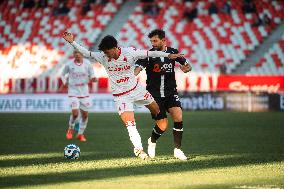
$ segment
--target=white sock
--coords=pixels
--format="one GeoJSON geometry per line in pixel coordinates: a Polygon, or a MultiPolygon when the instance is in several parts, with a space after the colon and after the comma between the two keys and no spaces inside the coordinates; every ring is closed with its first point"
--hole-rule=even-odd
{"type": "Polygon", "coordinates": [[[129,134],[130,140],[132,143],[135,149],[143,150],[143,148],[140,135],[136,127],[135,121],[134,123],[132,122],[129,123],[127,123],[126,126],[129,134]]]}
{"type": "Polygon", "coordinates": [[[69,124],[69,129],[74,129],[75,125],[75,123],[76,119],[74,119],[72,114],[70,115],[69,124]]]}
{"type": "Polygon", "coordinates": [[[88,121],[88,118],[83,122],[81,118],[80,125],[79,129],[78,134],[83,134],[87,126],[88,121]]]}
{"type": "Polygon", "coordinates": [[[77,123],[80,124],[80,120],[82,119],[77,118],[74,122],[75,126],[77,123]]]}

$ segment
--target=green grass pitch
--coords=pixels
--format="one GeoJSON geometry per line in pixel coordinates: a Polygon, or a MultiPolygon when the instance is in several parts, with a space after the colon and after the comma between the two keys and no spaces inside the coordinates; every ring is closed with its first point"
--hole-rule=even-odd
{"type": "MultiPolygon", "coordinates": [[[[171,120],[168,130],[157,143],[156,158],[144,161],[134,157],[126,128],[124,127],[117,114],[107,113],[98,113],[90,114],[88,126],[86,132],[87,142],[81,143],[76,140],[66,141],[65,136],[69,114],[12,114],[0,113],[0,188],[118,188],[141,188],[145,189],[154,188],[164,189],[169,188],[264,188],[284,188],[284,114],[279,112],[261,113],[231,112],[184,112],[184,122],[183,151],[188,155],[189,160],[184,162],[177,160],[173,157],[173,148],[172,125],[171,120]],[[81,150],[81,157],[77,160],[68,160],[63,157],[63,150],[66,145],[72,143],[77,144],[81,150]]],[[[136,120],[142,139],[144,148],[148,149],[146,143],[153,126],[153,121],[148,113],[136,114],[136,120]]]]}

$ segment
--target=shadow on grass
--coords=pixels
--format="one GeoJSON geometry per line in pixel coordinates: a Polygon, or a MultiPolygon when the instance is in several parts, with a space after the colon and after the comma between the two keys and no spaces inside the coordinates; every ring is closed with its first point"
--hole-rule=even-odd
{"type": "Polygon", "coordinates": [[[76,160],[68,160],[64,158],[63,154],[62,152],[62,156],[46,157],[25,158],[14,159],[0,160],[0,168],[15,167],[27,166],[42,165],[50,164],[55,163],[65,163],[69,161],[88,161],[109,160],[113,159],[131,157],[126,155],[128,154],[122,154],[118,152],[116,154],[115,152],[111,153],[112,152],[106,153],[101,153],[97,152],[99,153],[92,153],[81,155],[80,159],[76,160]]]}
{"type": "MultiPolygon", "coordinates": [[[[266,156],[268,157],[261,158],[250,155],[244,155],[246,156],[227,157],[223,157],[215,159],[207,159],[203,160],[199,159],[191,159],[185,162],[177,161],[166,162],[162,161],[163,162],[147,160],[144,164],[137,166],[126,167],[112,168],[108,168],[87,170],[59,173],[48,173],[44,174],[30,175],[2,176],[0,184],[0,187],[18,187],[39,185],[50,184],[56,184],[61,183],[94,180],[106,179],[120,177],[139,175],[170,173],[200,170],[203,169],[217,168],[247,165],[277,162],[283,161],[284,157],[266,156]]],[[[49,163],[55,162],[56,158],[51,158],[49,163]]]]}

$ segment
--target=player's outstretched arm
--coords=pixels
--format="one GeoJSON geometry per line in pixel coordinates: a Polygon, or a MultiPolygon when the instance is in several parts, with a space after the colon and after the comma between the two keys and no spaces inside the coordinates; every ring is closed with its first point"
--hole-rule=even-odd
{"type": "Polygon", "coordinates": [[[72,33],[66,31],[62,34],[64,35],[62,36],[67,42],[72,43],[74,41],[74,37],[72,33]]]}
{"type": "Polygon", "coordinates": [[[184,56],[184,54],[183,54],[177,53],[179,54],[170,54],[169,53],[168,58],[173,59],[175,59],[180,58],[184,56]]]}
{"type": "Polygon", "coordinates": [[[59,89],[58,90],[59,92],[63,92],[66,87],[67,89],[68,83],[68,76],[64,75],[61,75],[60,79],[61,78],[62,83],[59,89]]]}
{"type": "Polygon", "coordinates": [[[140,50],[134,50],[133,53],[136,58],[141,59],[147,58],[150,57],[167,57],[171,59],[175,59],[181,57],[183,57],[183,54],[174,54],[166,53],[162,51],[156,51],[140,50]]]}
{"type": "Polygon", "coordinates": [[[183,57],[183,54],[178,54],[180,53],[174,54],[166,53],[162,51],[148,51],[148,57],[168,57],[170,59],[175,59],[181,57],[183,57]]]}
{"type": "Polygon", "coordinates": [[[185,65],[180,65],[180,69],[185,73],[186,73],[192,70],[192,66],[188,63],[183,64],[185,65]]]}
{"type": "Polygon", "coordinates": [[[65,31],[67,32],[64,32],[62,37],[68,42],[77,50],[85,57],[88,58],[92,58],[97,60],[98,62],[99,60],[99,54],[101,53],[93,52],[92,52],[88,50],[84,47],[78,44],[74,39],[74,37],[72,33],[65,31]]]}

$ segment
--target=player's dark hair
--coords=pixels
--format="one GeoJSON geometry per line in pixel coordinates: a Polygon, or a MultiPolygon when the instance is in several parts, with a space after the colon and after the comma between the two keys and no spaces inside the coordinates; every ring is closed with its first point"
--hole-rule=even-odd
{"type": "Polygon", "coordinates": [[[109,35],[108,35],[104,37],[101,41],[99,45],[99,50],[103,51],[111,49],[115,47],[117,47],[118,42],[117,41],[113,36],[109,35]]]}
{"type": "Polygon", "coordinates": [[[156,29],[152,31],[148,34],[149,39],[150,38],[151,38],[157,35],[159,38],[160,39],[164,39],[165,37],[165,31],[164,31],[160,29],[156,29]]]}

